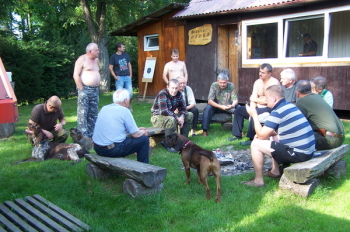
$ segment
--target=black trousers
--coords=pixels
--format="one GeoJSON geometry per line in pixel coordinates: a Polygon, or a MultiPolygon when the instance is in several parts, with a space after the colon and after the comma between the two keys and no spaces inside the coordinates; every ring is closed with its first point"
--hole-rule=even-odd
{"type": "Polygon", "coordinates": [[[188,110],[188,112],[192,112],[193,116],[192,127],[192,129],[197,130],[198,119],[199,115],[199,110],[195,107],[192,108],[188,110]]]}
{"type": "MultiPolygon", "coordinates": [[[[232,135],[238,137],[242,137],[242,133],[244,124],[244,119],[249,119],[250,116],[247,111],[245,105],[241,106],[238,106],[235,111],[234,113],[234,117],[232,131],[232,135]]],[[[250,118],[247,134],[246,136],[252,140],[253,139],[255,135],[254,120],[250,118]]],[[[267,107],[263,108],[255,108],[257,109],[257,113],[260,114],[267,112],[271,112],[271,108],[267,107]]]]}

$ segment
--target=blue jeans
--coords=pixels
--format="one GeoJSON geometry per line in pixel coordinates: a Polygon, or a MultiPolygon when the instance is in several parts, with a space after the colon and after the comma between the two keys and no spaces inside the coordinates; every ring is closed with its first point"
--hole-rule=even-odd
{"type": "Polygon", "coordinates": [[[133,94],[132,85],[132,81],[130,77],[131,76],[118,76],[118,80],[115,81],[116,90],[118,90],[124,88],[128,90],[130,95],[130,98],[132,98],[133,94]]]}
{"type": "Polygon", "coordinates": [[[144,135],[138,138],[128,137],[122,142],[120,143],[114,143],[114,147],[110,149],[106,147],[101,147],[96,145],[95,143],[94,148],[94,149],[97,154],[101,156],[110,157],[124,157],[128,155],[132,154],[137,151],[137,161],[145,163],[149,163],[149,138],[144,135]]]}

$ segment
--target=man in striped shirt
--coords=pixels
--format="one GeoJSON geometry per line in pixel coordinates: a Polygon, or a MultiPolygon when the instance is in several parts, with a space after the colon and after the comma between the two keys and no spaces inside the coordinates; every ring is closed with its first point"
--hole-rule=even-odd
{"type": "Polygon", "coordinates": [[[281,85],[274,85],[266,88],[266,96],[267,106],[271,108],[272,112],[265,122],[264,126],[261,126],[256,109],[251,107],[248,104],[246,107],[249,114],[254,120],[254,124],[256,135],[251,145],[251,152],[255,173],[255,178],[251,180],[243,182],[242,183],[249,186],[258,187],[265,187],[263,176],[267,176],[273,178],[278,178],[282,175],[283,168],[287,166],[291,163],[303,162],[312,158],[315,147],[315,139],[313,131],[310,124],[298,108],[284,99],[284,94],[281,85]],[[264,154],[268,155],[272,157],[272,169],[263,174],[264,154]]]}
{"type": "Polygon", "coordinates": [[[186,105],[181,93],[179,90],[179,83],[177,79],[170,79],[166,88],[160,91],[156,97],[153,105],[151,111],[152,113],[151,122],[154,127],[161,128],[165,128],[165,134],[166,136],[174,132],[179,125],[181,135],[188,137],[188,135],[193,118],[193,114],[187,111],[186,105]]]}

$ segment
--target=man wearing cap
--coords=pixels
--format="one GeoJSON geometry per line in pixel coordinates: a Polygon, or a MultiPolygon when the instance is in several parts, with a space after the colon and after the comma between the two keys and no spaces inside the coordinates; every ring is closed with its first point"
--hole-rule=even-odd
{"type": "Polygon", "coordinates": [[[303,53],[299,53],[299,56],[315,56],[317,51],[317,43],[311,38],[310,34],[307,33],[303,35],[304,42],[305,42],[304,46],[303,53]]]}

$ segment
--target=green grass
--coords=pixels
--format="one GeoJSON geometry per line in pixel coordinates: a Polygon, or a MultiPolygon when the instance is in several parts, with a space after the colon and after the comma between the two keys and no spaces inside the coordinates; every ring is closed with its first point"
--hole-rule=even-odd
{"type": "MultiPolygon", "coordinates": [[[[159,145],[154,149],[150,160],[151,164],[167,168],[167,176],[161,193],[134,199],[122,193],[123,177],[117,177],[103,181],[91,179],[86,175],[86,160],[76,165],[72,165],[68,162],[56,160],[51,160],[43,162],[32,162],[15,165],[11,163],[31,156],[31,146],[27,141],[23,132],[27,124],[33,105],[19,107],[20,120],[16,125],[16,132],[9,138],[0,140],[0,182],[1,186],[0,197],[0,202],[37,194],[45,198],[92,226],[93,230],[101,232],[128,231],[258,231],[350,231],[350,170],[344,178],[337,180],[330,178],[321,180],[321,184],[310,198],[306,199],[293,195],[278,188],[278,180],[266,179],[266,189],[257,189],[242,185],[241,181],[252,177],[253,173],[235,176],[222,176],[221,182],[222,192],[222,203],[215,203],[215,181],[213,177],[209,177],[209,185],[212,191],[213,198],[207,202],[205,198],[205,191],[203,186],[197,184],[195,172],[191,175],[192,183],[184,186],[185,176],[179,154],[168,152],[159,145]]],[[[190,139],[201,146],[209,150],[226,145],[233,145],[235,149],[242,149],[238,141],[229,142],[225,139],[231,136],[230,131],[223,131],[220,125],[212,125],[208,137],[198,136],[190,139]]],[[[151,104],[139,101],[135,98],[133,102],[133,113],[138,126],[150,127],[150,112],[151,104]]],[[[63,100],[63,107],[67,120],[66,128],[76,127],[76,99],[63,100]]],[[[101,94],[100,101],[100,106],[111,103],[112,93],[101,94]]],[[[350,122],[344,122],[346,129],[346,144],[350,139],[350,122]]],[[[349,163],[348,155],[345,160],[349,163]]]]}

